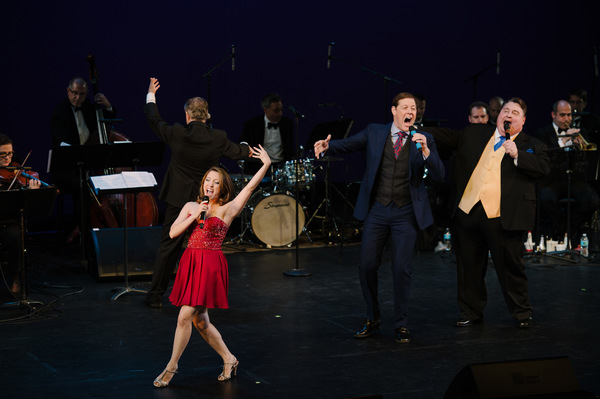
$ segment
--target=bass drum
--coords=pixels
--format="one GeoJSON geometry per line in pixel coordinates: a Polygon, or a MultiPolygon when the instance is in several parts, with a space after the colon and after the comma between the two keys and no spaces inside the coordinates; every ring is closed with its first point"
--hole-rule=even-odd
{"type": "Polygon", "coordinates": [[[253,203],[255,200],[257,204],[253,206],[253,211],[251,219],[251,224],[254,235],[261,241],[266,244],[273,247],[285,246],[293,242],[301,233],[305,224],[305,216],[303,208],[291,195],[280,193],[275,193],[271,194],[263,191],[255,193],[251,199],[253,203]],[[296,224],[296,208],[298,211],[298,224],[297,229],[294,228],[296,224]]]}

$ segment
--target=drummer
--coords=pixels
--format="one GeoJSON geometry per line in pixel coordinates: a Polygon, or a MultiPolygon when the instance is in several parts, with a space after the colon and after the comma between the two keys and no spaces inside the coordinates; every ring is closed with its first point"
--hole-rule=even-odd
{"type": "MultiPolygon", "coordinates": [[[[587,177],[585,172],[586,166],[582,161],[584,153],[572,153],[573,166],[567,165],[568,160],[565,156],[558,162],[552,162],[552,169],[550,174],[540,182],[540,205],[542,214],[552,220],[552,230],[542,232],[552,237],[561,238],[567,231],[567,217],[566,213],[559,204],[559,200],[566,197],[569,190],[566,169],[573,169],[575,173],[571,174],[570,194],[574,202],[571,206],[570,235],[573,244],[582,233],[581,228],[585,221],[591,219],[592,214],[600,204],[599,196],[592,184],[586,181],[587,177]]],[[[534,136],[546,144],[550,152],[558,155],[567,153],[559,150],[566,147],[573,147],[578,150],[584,149],[582,138],[587,140],[587,132],[583,129],[571,128],[572,116],[571,104],[564,100],[559,100],[553,104],[551,113],[552,123],[534,132],[534,136]]]]}
{"type": "MultiPolygon", "coordinates": [[[[263,114],[248,120],[244,122],[242,134],[240,138],[240,142],[246,142],[252,146],[262,145],[270,156],[273,171],[279,169],[282,163],[293,159],[294,155],[293,120],[283,116],[283,106],[281,97],[275,93],[268,93],[261,100],[261,105],[263,110],[263,114]]],[[[245,162],[243,173],[249,175],[255,174],[261,166],[260,162],[251,159],[245,162]]]]}

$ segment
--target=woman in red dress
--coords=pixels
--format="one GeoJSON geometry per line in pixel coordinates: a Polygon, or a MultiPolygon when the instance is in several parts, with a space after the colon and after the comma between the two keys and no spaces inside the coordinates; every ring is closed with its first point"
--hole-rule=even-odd
{"type": "Polygon", "coordinates": [[[180,307],[171,358],[165,369],[154,381],[154,386],[159,388],[168,386],[173,376],[177,372],[179,360],[190,339],[193,325],[208,344],[223,358],[224,367],[217,380],[226,381],[236,374],[239,363],[236,357],[230,352],[217,329],[210,323],[208,308],[228,308],[227,296],[228,290],[228,266],[221,249],[222,242],[232,221],[240,214],[255,188],[259,185],[270,166],[271,162],[267,152],[261,146],[255,148],[252,156],[264,162],[261,168],[233,200],[234,188],[230,176],[222,169],[214,166],[205,174],[200,187],[200,197],[208,197],[208,201],[187,202],[170,229],[170,236],[174,238],[184,233],[191,225],[194,229],[189,239],[188,246],[182,255],[170,299],[173,304],[180,307]]]}

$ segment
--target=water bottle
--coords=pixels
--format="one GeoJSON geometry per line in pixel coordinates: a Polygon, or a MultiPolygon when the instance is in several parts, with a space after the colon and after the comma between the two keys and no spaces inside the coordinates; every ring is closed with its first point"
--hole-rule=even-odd
{"type": "Polygon", "coordinates": [[[589,256],[589,241],[587,236],[586,233],[584,233],[581,238],[580,243],[581,251],[581,255],[587,257],[589,256]]]}
{"type": "Polygon", "coordinates": [[[446,229],[443,236],[443,242],[447,249],[448,250],[452,249],[451,248],[451,235],[450,230],[451,229],[447,228],[446,229]]]}

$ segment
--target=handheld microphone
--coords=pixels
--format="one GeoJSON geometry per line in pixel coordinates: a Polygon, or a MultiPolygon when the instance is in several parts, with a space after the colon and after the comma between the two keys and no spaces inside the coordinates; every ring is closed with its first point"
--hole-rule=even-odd
{"type": "Polygon", "coordinates": [[[297,110],[294,106],[290,106],[289,109],[296,117],[300,119],[305,118],[305,116],[297,110]]]}
{"type": "MultiPolygon", "coordinates": [[[[410,136],[413,136],[416,132],[417,129],[414,125],[409,128],[410,134],[410,136]]],[[[422,151],[422,144],[420,142],[416,142],[416,147],[418,151],[422,151]]]]}
{"type": "Polygon", "coordinates": [[[332,57],[331,53],[332,51],[332,47],[334,44],[334,42],[330,42],[328,48],[327,68],[328,69],[330,69],[331,65],[331,61],[332,57]]]}
{"type": "Polygon", "coordinates": [[[231,68],[232,66],[232,71],[235,71],[235,45],[232,45],[231,48],[231,55],[232,63],[231,68]]]}
{"type": "Polygon", "coordinates": [[[505,121],[504,124],[505,137],[507,141],[510,140],[510,134],[511,122],[507,121],[505,121]]]}
{"type": "MultiPolygon", "coordinates": [[[[203,229],[206,215],[206,211],[202,211],[204,212],[201,212],[199,224],[201,229],[203,229]]],[[[208,196],[204,196],[201,203],[208,203],[209,199],[209,197],[208,196]]]]}
{"type": "Polygon", "coordinates": [[[497,60],[496,67],[497,65],[496,71],[498,76],[500,73],[500,51],[498,51],[497,54],[497,60]]]}

